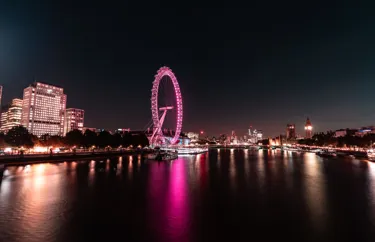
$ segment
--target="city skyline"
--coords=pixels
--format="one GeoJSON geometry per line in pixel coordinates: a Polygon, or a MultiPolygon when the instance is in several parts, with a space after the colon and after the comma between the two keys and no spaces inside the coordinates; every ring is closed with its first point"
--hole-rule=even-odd
{"type": "Polygon", "coordinates": [[[35,80],[62,86],[70,97],[67,106],[85,109],[87,126],[110,129],[125,127],[141,130],[151,118],[149,100],[154,71],[164,65],[171,66],[179,81],[184,102],[184,131],[204,130],[209,136],[234,131],[242,134],[251,125],[264,131],[265,136],[274,136],[285,132],[285,123],[295,123],[297,133],[304,134],[305,117],[310,117],[314,124],[314,133],[345,128],[357,128],[374,124],[375,116],[371,110],[373,81],[372,62],[375,50],[372,46],[374,16],[366,9],[352,9],[351,5],[342,4],[339,9],[332,3],[325,5],[326,12],[318,11],[320,6],[313,6],[300,12],[294,10],[286,5],[271,9],[266,5],[260,4],[251,8],[219,6],[208,8],[204,6],[183,7],[176,3],[169,5],[167,10],[156,3],[149,3],[152,10],[132,11],[144,7],[137,3],[118,4],[117,8],[105,4],[88,6],[78,3],[74,11],[68,6],[41,5],[26,2],[19,5],[11,4],[0,7],[0,34],[6,38],[0,39],[0,79],[4,87],[4,103],[9,103],[12,98],[21,97],[22,89],[35,80]],[[166,39],[163,29],[172,37],[166,39]],[[63,21],[67,16],[71,21],[63,21]]]}
{"type": "MultiPolygon", "coordinates": [[[[291,124],[287,123],[287,128],[285,132],[281,130],[279,133],[273,136],[271,135],[266,136],[265,138],[271,138],[276,137],[280,135],[284,135],[288,138],[293,138],[300,137],[311,138],[314,133],[318,133],[330,131],[338,131],[348,129],[357,129],[359,130],[366,127],[375,127],[372,125],[364,125],[356,127],[351,127],[339,128],[327,130],[322,130],[316,131],[314,126],[309,125],[315,129],[313,131],[311,127],[307,132],[307,126],[310,121],[308,116],[306,121],[305,119],[305,124],[298,130],[299,125],[291,124]],[[290,127],[292,127],[294,133],[290,137],[290,127]],[[310,131],[310,134],[305,133],[310,131]]],[[[63,115],[64,119],[61,129],[62,130],[60,135],[65,136],[66,133],[72,130],[77,129],[82,132],[85,129],[83,128],[90,129],[88,126],[84,126],[84,116],[85,110],[77,108],[66,107],[63,115]],[[76,115],[74,114],[77,113],[79,122],[75,123],[71,123],[70,120],[66,119],[76,115]]],[[[58,89],[63,89],[63,87],[54,85],[50,83],[42,82],[34,82],[24,89],[24,92],[33,86],[39,84],[56,87],[58,89]]],[[[3,102],[2,107],[12,106],[14,101],[23,101],[23,99],[18,98],[14,98],[9,102],[5,106],[3,102]]],[[[204,132],[206,136],[210,136],[214,137],[223,134],[223,132],[213,134],[209,134],[202,130],[200,132],[202,136],[204,132]]],[[[116,131],[119,128],[111,129],[103,127],[95,127],[95,129],[99,129],[111,131],[114,130],[116,131]]],[[[239,132],[241,134],[246,134],[249,129],[244,132],[242,127],[239,132]]],[[[182,130],[186,133],[191,132],[199,132],[194,130],[182,130]]],[[[66,105],[67,95],[64,93],[65,101],[65,107],[66,105]]],[[[228,135],[235,130],[232,130],[226,134],[228,135]]],[[[5,128],[3,131],[9,130],[9,128],[5,128]]],[[[3,90],[3,86],[0,86],[2,92],[3,90]]],[[[14,127],[15,123],[10,126],[10,127],[14,127]]],[[[251,130],[253,128],[250,124],[251,130]]],[[[73,117],[74,120],[77,117],[73,117]]],[[[21,121],[19,125],[22,125],[21,121]]],[[[133,130],[130,127],[129,130],[133,130]]]]}

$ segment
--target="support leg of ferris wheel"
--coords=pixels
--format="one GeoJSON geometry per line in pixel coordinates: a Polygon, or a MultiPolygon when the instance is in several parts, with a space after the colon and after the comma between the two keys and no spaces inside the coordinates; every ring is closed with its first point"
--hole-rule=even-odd
{"type": "Polygon", "coordinates": [[[172,110],[173,108],[173,106],[166,106],[168,107],[163,107],[159,108],[160,111],[164,111],[159,121],[157,126],[154,131],[150,139],[151,143],[154,143],[154,137],[156,142],[157,139],[155,137],[156,134],[156,137],[162,137],[162,126],[164,122],[167,111],[168,110],[172,110]]]}

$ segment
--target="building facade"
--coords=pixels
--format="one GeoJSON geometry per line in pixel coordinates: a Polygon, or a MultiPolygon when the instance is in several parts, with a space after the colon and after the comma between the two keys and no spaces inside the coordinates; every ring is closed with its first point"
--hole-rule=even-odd
{"type": "MultiPolygon", "coordinates": [[[[3,86],[0,85],[0,109],[2,106],[1,107],[2,104],[2,96],[3,90],[3,86]]],[[[2,111],[2,110],[1,109],[1,111],[2,111]]]]}
{"type": "Polygon", "coordinates": [[[4,108],[1,114],[1,124],[0,131],[2,132],[6,132],[8,131],[12,128],[21,125],[22,107],[23,101],[24,100],[20,99],[15,98],[17,99],[13,99],[11,103],[8,107],[4,108]]]}
{"type": "Polygon", "coordinates": [[[193,132],[188,132],[187,134],[186,132],[187,137],[192,140],[199,140],[199,133],[193,132]]]}
{"type": "Polygon", "coordinates": [[[67,97],[64,93],[63,88],[40,82],[36,82],[24,89],[23,100],[21,124],[28,129],[30,133],[39,136],[46,134],[53,135],[63,135],[64,131],[64,120],[66,105],[66,101],[67,97]]]}
{"type": "Polygon", "coordinates": [[[296,139],[296,135],[295,124],[287,124],[286,132],[286,136],[287,140],[291,140],[296,139]]]}
{"type": "Polygon", "coordinates": [[[65,119],[64,130],[64,136],[69,132],[73,130],[79,130],[82,132],[83,132],[84,122],[84,110],[75,108],[67,108],[65,112],[65,116],[64,121],[65,119]]]}
{"type": "Polygon", "coordinates": [[[255,130],[251,131],[251,129],[248,129],[248,133],[247,142],[255,144],[259,142],[259,141],[263,139],[263,135],[262,130],[253,129],[255,130]]]}
{"type": "Polygon", "coordinates": [[[347,130],[345,129],[338,129],[340,130],[336,130],[335,133],[334,137],[338,138],[339,137],[343,137],[347,135],[347,130]]]}

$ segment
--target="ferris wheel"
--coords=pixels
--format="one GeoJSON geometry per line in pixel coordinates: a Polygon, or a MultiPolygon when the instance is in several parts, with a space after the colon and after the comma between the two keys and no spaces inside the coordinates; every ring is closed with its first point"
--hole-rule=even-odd
{"type": "Polygon", "coordinates": [[[152,136],[150,138],[150,144],[153,145],[175,144],[178,143],[180,135],[182,128],[183,112],[183,108],[182,99],[180,88],[176,77],[170,68],[164,66],[158,70],[153,83],[151,98],[151,105],[153,128],[152,136]],[[170,128],[170,132],[166,134],[165,124],[167,113],[170,113],[171,118],[170,116],[169,121],[170,128]],[[171,82],[171,87],[169,91],[165,92],[162,87],[170,82],[171,82]],[[167,95],[169,98],[169,102],[163,100],[167,95]]]}

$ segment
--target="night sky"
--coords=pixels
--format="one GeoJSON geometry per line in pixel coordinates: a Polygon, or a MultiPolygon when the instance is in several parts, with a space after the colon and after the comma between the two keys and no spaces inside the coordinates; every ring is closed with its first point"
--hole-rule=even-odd
{"type": "Polygon", "coordinates": [[[111,129],[120,128],[143,129],[151,119],[150,98],[153,79],[158,68],[165,65],[171,67],[178,78],[184,100],[184,131],[196,131],[203,130],[212,136],[234,130],[241,135],[250,125],[263,131],[268,136],[284,133],[287,123],[295,123],[301,134],[307,115],[317,131],[375,124],[375,27],[374,6],[356,5],[360,1],[342,1],[337,5],[325,2],[285,1],[242,1],[242,5],[234,2],[172,1],[168,2],[152,1],[78,1],[70,4],[66,1],[49,1],[45,4],[28,1],[0,1],[0,83],[4,85],[4,101],[9,102],[11,98],[22,97],[22,90],[35,80],[63,86],[68,97],[67,107],[83,108],[86,112],[85,126],[111,129]]]}

